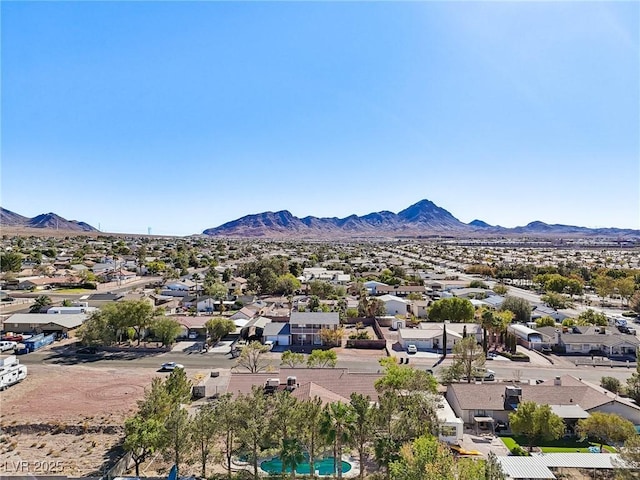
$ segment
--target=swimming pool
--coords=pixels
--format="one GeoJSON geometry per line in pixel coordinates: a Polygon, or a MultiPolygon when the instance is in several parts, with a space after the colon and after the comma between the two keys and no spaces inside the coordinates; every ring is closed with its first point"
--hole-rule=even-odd
{"type": "MultiPolygon", "coordinates": [[[[316,459],[314,463],[314,468],[318,475],[325,476],[334,474],[334,457],[326,457],[321,459],[316,459]]],[[[277,456],[272,459],[261,462],[260,467],[268,473],[282,473],[282,462],[277,456]]],[[[300,464],[296,468],[296,472],[299,474],[310,474],[310,465],[308,462],[308,457],[305,457],[305,462],[300,464]]],[[[350,463],[342,461],[342,472],[346,473],[351,470],[352,467],[350,463]]],[[[286,472],[291,473],[291,468],[287,467],[286,472]]]]}

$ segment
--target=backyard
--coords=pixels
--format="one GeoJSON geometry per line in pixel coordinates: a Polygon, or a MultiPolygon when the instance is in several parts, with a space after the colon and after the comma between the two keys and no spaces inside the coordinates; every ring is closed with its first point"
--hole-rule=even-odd
{"type": "MultiPolygon", "coordinates": [[[[596,449],[599,451],[599,444],[575,438],[565,438],[552,441],[537,443],[534,447],[534,451],[540,451],[544,453],[573,453],[577,452],[584,453],[589,453],[596,449]]],[[[528,441],[525,437],[513,436],[501,436],[500,438],[508,449],[512,452],[514,448],[521,447],[524,451],[528,451],[527,445],[528,441]]],[[[616,453],[615,448],[604,444],[603,451],[609,453],[616,453]]]]}

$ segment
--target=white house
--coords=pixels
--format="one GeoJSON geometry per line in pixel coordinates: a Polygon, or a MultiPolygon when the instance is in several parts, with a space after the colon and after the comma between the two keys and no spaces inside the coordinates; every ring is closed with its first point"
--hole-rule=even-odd
{"type": "MultiPolygon", "coordinates": [[[[420,350],[438,350],[442,349],[443,343],[443,331],[442,324],[431,324],[432,328],[425,329],[419,328],[400,328],[398,331],[398,341],[405,350],[409,344],[413,344],[420,350]]],[[[447,328],[447,351],[451,350],[456,342],[462,339],[462,336],[454,331],[447,328]]]]}
{"type": "Polygon", "coordinates": [[[403,299],[393,295],[381,295],[378,299],[384,303],[385,309],[387,315],[406,315],[408,310],[408,304],[410,303],[403,299]]]}
{"type": "Polygon", "coordinates": [[[286,346],[291,345],[291,339],[290,324],[287,322],[271,322],[264,325],[263,336],[263,343],[268,341],[272,342],[274,346],[286,346]]]}
{"type": "Polygon", "coordinates": [[[375,281],[371,280],[373,281],[368,281],[363,283],[364,288],[371,294],[373,295],[377,295],[377,288],[381,286],[389,286],[386,284],[381,282],[375,281]]]}
{"type": "Polygon", "coordinates": [[[439,424],[439,439],[444,442],[449,444],[458,445],[462,442],[464,430],[464,423],[462,419],[458,418],[446,399],[439,395],[436,399],[436,404],[437,408],[436,412],[439,424]]]}

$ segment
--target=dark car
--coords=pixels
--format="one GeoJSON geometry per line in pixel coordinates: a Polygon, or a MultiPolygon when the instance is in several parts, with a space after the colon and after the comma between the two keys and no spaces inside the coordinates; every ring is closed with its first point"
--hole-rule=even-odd
{"type": "Polygon", "coordinates": [[[508,429],[507,425],[503,422],[497,422],[495,425],[495,432],[498,433],[502,431],[506,431],[508,429]]]}

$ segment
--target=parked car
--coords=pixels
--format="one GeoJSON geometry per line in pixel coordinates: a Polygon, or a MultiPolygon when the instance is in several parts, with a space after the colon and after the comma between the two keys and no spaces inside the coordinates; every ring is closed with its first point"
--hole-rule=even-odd
{"type": "Polygon", "coordinates": [[[174,362],[166,362],[161,365],[161,370],[166,371],[172,371],[176,369],[184,369],[184,365],[174,362]]]}
{"type": "Polygon", "coordinates": [[[189,332],[188,337],[188,339],[197,339],[198,337],[198,333],[196,332],[189,332]]]}
{"type": "Polygon", "coordinates": [[[414,354],[418,352],[417,346],[414,344],[409,344],[407,347],[407,353],[412,354],[414,354]]]}
{"type": "MultiPolygon", "coordinates": [[[[484,369],[484,368],[476,371],[474,375],[474,379],[477,380],[491,381],[495,380],[495,372],[489,369],[484,369]]],[[[468,377],[463,377],[462,379],[466,381],[468,377]]]]}
{"type": "Polygon", "coordinates": [[[2,352],[16,349],[17,345],[17,342],[13,341],[0,341],[0,351],[2,352]]]}
{"type": "Polygon", "coordinates": [[[487,360],[491,360],[495,359],[498,355],[496,352],[491,351],[487,353],[487,360]]]}

